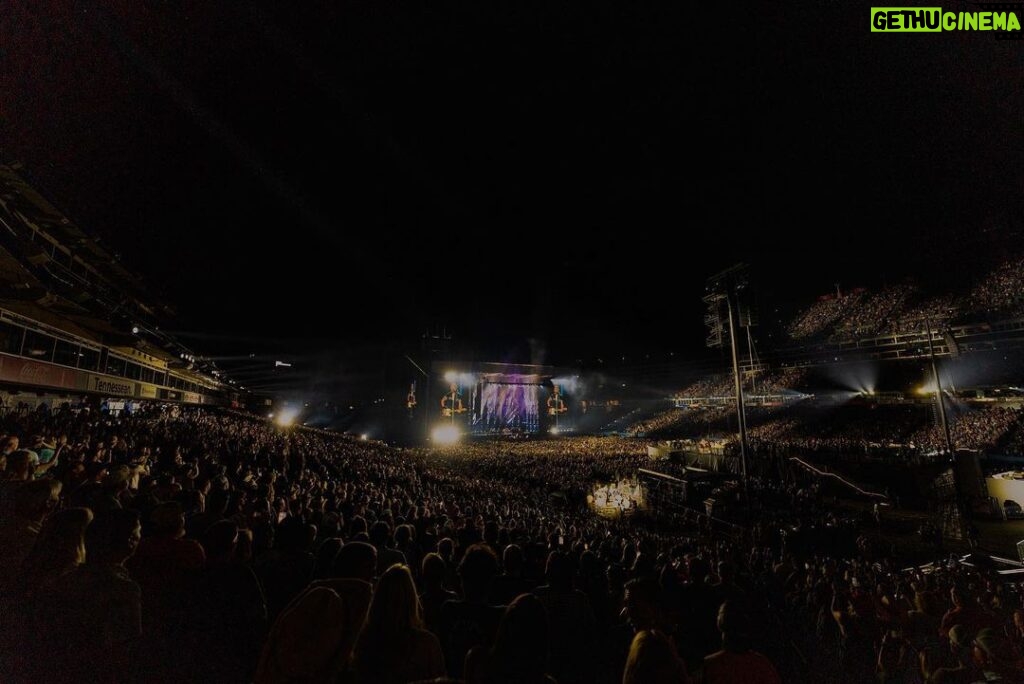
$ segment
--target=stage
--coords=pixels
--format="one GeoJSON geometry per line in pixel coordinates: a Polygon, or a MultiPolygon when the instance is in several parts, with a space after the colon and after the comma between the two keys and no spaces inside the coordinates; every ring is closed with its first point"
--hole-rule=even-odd
{"type": "Polygon", "coordinates": [[[435,389],[437,418],[440,423],[448,422],[464,434],[501,436],[515,439],[524,435],[557,434],[573,431],[579,377],[552,366],[491,363],[436,363],[432,383],[435,389]]]}

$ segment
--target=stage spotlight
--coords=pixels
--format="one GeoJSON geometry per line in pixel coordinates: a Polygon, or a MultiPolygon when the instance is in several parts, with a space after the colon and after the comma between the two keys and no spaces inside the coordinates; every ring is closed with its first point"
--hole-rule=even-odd
{"type": "Polygon", "coordinates": [[[444,377],[445,381],[450,383],[458,381],[458,372],[451,370],[445,372],[444,377]]]}
{"type": "Polygon", "coordinates": [[[132,333],[138,335],[140,331],[140,329],[138,325],[133,325],[131,329],[132,333]]]}
{"type": "Polygon", "coordinates": [[[279,412],[276,420],[277,424],[282,427],[289,427],[294,423],[298,413],[298,409],[286,408],[279,412]]]}
{"type": "Polygon", "coordinates": [[[269,413],[267,416],[268,419],[273,419],[274,417],[274,413],[269,413]]]}
{"type": "Polygon", "coordinates": [[[551,435],[558,435],[559,433],[559,428],[555,427],[551,427],[549,431],[551,435]]]}
{"type": "Polygon", "coordinates": [[[360,438],[362,441],[366,441],[368,440],[368,436],[366,433],[362,433],[364,434],[361,434],[360,438]]]}
{"type": "Polygon", "coordinates": [[[435,428],[431,434],[431,438],[434,444],[443,446],[452,445],[458,442],[460,435],[458,428],[453,425],[442,425],[435,428]]]}

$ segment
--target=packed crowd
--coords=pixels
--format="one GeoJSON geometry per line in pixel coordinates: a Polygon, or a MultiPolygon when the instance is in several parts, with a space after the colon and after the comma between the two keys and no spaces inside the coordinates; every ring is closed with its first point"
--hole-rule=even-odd
{"type": "Polygon", "coordinates": [[[697,409],[691,408],[668,408],[646,419],[634,423],[626,430],[631,434],[652,438],[681,435],[689,437],[702,436],[719,432],[716,428],[724,419],[736,412],[730,405],[721,405],[697,409]]]}
{"type": "Polygon", "coordinates": [[[1015,456],[1024,456],[1024,420],[1020,420],[1010,427],[1001,446],[1002,452],[1008,455],[1015,456]]]}
{"type": "Polygon", "coordinates": [[[731,397],[734,391],[732,376],[724,374],[717,374],[704,377],[694,382],[678,392],[674,393],[673,398],[685,399],[698,398],[731,397]]]}
{"type": "MultiPolygon", "coordinates": [[[[799,393],[805,386],[809,373],[805,367],[788,366],[769,371],[761,371],[754,373],[743,373],[743,387],[745,394],[753,396],[799,393]]],[[[672,400],[692,400],[706,404],[709,400],[730,401],[735,393],[733,376],[726,374],[718,374],[705,377],[672,394],[672,400]]]]}
{"type": "Polygon", "coordinates": [[[1024,257],[1016,257],[1004,261],[973,288],[968,297],[968,303],[973,310],[985,313],[1007,313],[1018,316],[1024,309],[1024,257]]]}
{"type": "Polygon", "coordinates": [[[750,379],[748,391],[754,394],[782,394],[798,392],[804,389],[809,374],[807,369],[802,367],[783,367],[770,372],[760,373],[750,379]]]}
{"type": "Polygon", "coordinates": [[[878,334],[919,332],[929,325],[939,327],[980,317],[994,315],[1010,317],[1024,315],[1024,257],[1012,257],[994,266],[968,291],[927,296],[912,284],[886,287],[876,293],[859,288],[843,293],[825,295],[796,315],[786,328],[789,338],[799,341],[822,337],[836,343],[878,334]]]}
{"type": "MultiPolygon", "coordinates": [[[[992,407],[983,409],[961,411],[949,416],[950,436],[955,448],[986,450],[1003,444],[1009,432],[1021,424],[1024,414],[1020,409],[992,407]]],[[[926,451],[941,450],[945,448],[945,436],[940,426],[932,425],[917,431],[909,440],[920,449],[926,451]]]]}
{"type": "Polygon", "coordinates": [[[879,333],[891,322],[901,318],[902,309],[914,291],[910,285],[899,285],[885,288],[876,293],[865,294],[856,302],[846,308],[841,318],[837,321],[830,339],[837,342],[872,336],[879,333]]]}
{"type": "Polygon", "coordinates": [[[285,430],[236,414],[156,407],[117,419],[86,410],[9,416],[4,425],[0,520],[0,671],[4,682],[411,682],[689,682],[863,681],[852,674],[930,673],[942,667],[1014,676],[1024,633],[1011,628],[1020,601],[986,575],[951,574],[893,579],[891,565],[868,548],[838,543],[856,536],[856,524],[825,509],[808,483],[753,482],[756,515],[743,535],[722,536],[703,524],[684,526],[655,519],[605,520],[586,510],[585,493],[592,482],[610,481],[644,463],[642,442],[591,438],[514,442],[493,441],[442,449],[398,450],[387,445],[299,429],[285,430]],[[840,657],[819,663],[803,641],[811,634],[820,648],[835,646],[840,657]],[[916,661],[904,651],[919,630],[931,655],[916,661]],[[913,590],[930,597],[923,617],[908,608],[913,590]],[[953,645],[978,641],[972,659],[953,645]],[[952,583],[961,593],[941,593],[952,583]]]}
{"type": "Polygon", "coordinates": [[[908,307],[897,316],[892,317],[882,328],[880,332],[899,334],[920,332],[926,330],[930,325],[932,329],[940,329],[956,319],[963,308],[962,298],[954,295],[943,295],[925,301],[913,306],[908,307]]]}
{"type": "Polygon", "coordinates": [[[831,329],[847,310],[853,307],[859,302],[864,290],[859,288],[844,294],[824,295],[797,316],[790,324],[787,329],[789,336],[795,340],[805,339],[815,337],[831,329]]]}
{"type": "Polygon", "coordinates": [[[785,411],[752,411],[748,417],[750,442],[753,449],[781,452],[863,452],[874,447],[914,447],[908,442],[909,436],[931,422],[932,416],[925,406],[888,406],[865,404],[849,404],[830,408],[797,406],[785,411]]]}

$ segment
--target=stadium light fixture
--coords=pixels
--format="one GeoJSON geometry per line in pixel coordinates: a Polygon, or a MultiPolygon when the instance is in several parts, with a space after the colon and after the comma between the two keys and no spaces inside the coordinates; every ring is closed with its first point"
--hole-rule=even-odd
{"type": "Polygon", "coordinates": [[[277,424],[282,427],[288,427],[293,425],[298,414],[298,410],[293,408],[286,408],[279,412],[276,419],[277,424]]]}

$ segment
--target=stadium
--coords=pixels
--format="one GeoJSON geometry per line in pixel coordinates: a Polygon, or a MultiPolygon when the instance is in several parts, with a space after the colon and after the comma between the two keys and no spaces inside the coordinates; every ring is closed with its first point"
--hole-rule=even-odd
{"type": "Polygon", "coordinates": [[[972,46],[954,59],[929,46],[892,69],[889,50],[839,26],[834,8],[815,8],[803,30],[769,16],[726,53],[707,36],[680,41],[677,30],[698,17],[637,8],[478,10],[349,5],[35,8],[19,3],[0,36],[13,69],[0,155],[0,682],[236,682],[250,684],[722,684],[1024,681],[1024,207],[1019,198],[1019,88],[996,95],[985,83],[1013,60],[972,46]],[[963,150],[921,147],[955,126],[967,140],[963,150]],[[717,72],[693,76],[693,47],[716,56],[717,72]],[[977,68],[977,79],[943,79],[956,68],[977,68]],[[923,84],[907,97],[894,79],[923,84]],[[911,120],[920,136],[898,133],[911,120]]]}

